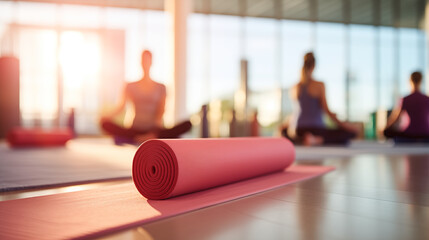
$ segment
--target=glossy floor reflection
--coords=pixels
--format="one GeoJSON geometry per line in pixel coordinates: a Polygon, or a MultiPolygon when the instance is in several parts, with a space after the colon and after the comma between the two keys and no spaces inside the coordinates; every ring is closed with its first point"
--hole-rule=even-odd
{"type": "Polygon", "coordinates": [[[50,195],[70,192],[74,192],[84,190],[93,189],[108,186],[127,182],[131,181],[127,179],[123,180],[119,179],[120,180],[98,181],[100,182],[80,184],[68,186],[60,187],[50,187],[34,189],[30,189],[18,191],[0,192],[0,201],[4,201],[18,199],[50,195]]]}
{"type": "Polygon", "coordinates": [[[264,239],[429,239],[429,155],[396,155],[369,154],[351,157],[329,158],[318,160],[300,160],[298,164],[337,166],[337,170],[320,177],[223,204],[156,222],[105,237],[102,239],[264,239]]]}

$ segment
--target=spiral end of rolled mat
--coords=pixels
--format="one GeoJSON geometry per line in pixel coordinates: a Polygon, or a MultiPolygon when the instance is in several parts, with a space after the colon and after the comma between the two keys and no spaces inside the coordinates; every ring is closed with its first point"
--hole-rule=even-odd
{"type": "Polygon", "coordinates": [[[176,156],[169,145],[159,140],[149,140],[143,143],[137,150],[133,160],[132,174],[134,183],[138,191],[146,198],[155,200],[168,198],[176,185],[178,173],[178,166],[176,156]]]}

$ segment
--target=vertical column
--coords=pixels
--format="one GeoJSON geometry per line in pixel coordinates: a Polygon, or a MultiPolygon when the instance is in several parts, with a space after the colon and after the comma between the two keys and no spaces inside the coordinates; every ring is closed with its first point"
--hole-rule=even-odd
{"type": "Polygon", "coordinates": [[[241,74],[240,85],[239,89],[235,95],[234,102],[236,112],[237,116],[237,120],[242,121],[246,121],[248,112],[247,113],[248,107],[248,61],[243,59],[240,66],[241,68],[241,74]]]}
{"type": "Polygon", "coordinates": [[[284,109],[283,103],[286,96],[284,96],[283,91],[283,78],[284,78],[282,69],[283,69],[283,45],[282,22],[282,7],[283,2],[280,0],[275,0],[274,5],[275,3],[275,15],[277,20],[276,25],[277,23],[277,35],[276,42],[278,51],[276,52],[275,61],[276,63],[277,61],[277,69],[278,87],[280,104],[279,115],[279,123],[281,124],[284,118],[284,114],[283,107],[284,109]]]}
{"type": "Polygon", "coordinates": [[[374,44],[375,48],[374,56],[375,62],[375,90],[376,104],[374,108],[375,117],[372,128],[374,132],[373,139],[383,138],[384,136],[378,133],[385,128],[386,124],[386,119],[387,115],[386,111],[382,111],[381,100],[381,67],[381,33],[380,29],[381,21],[381,0],[373,0],[373,20],[375,32],[374,44]]]}
{"type": "Polygon", "coordinates": [[[351,113],[350,89],[351,75],[351,52],[350,27],[351,13],[350,0],[343,0],[343,9],[342,7],[343,15],[343,20],[345,24],[345,33],[344,40],[345,44],[344,59],[346,60],[345,91],[345,98],[346,120],[349,121],[352,119],[350,117],[351,113]]]}
{"type": "Polygon", "coordinates": [[[55,121],[58,128],[60,126],[64,126],[65,122],[64,109],[63,110],[64,102],[64,98],[63,75],[60,58],[61,38],[61,16],[63,9],[63,5],[61,4],[57,4],[56,7],[56,21],[55,30],[57,35],[56,50],[56,56],[57,62],[56,60],[57,78],[57,87],[58,95],[57,99],[58,103],[58,108],[57,117],[55,121]]]}
{"type": "Polygon", "coordinates": [[[248,61],[243,59],[241,62],[241,74],[240,85],[239,90],[235,93],[234,100],[234,108],[232,124],[232,131],[230,131],[231,136],[248,136],[249,132],[248,131],[248,121],[247,123],[248,117],[248,61]]]}
{"type": "Polygon", "coordinates": [[[165,0],[165,8],[169,15],[171,23],[170,43],[171,63],[172,76],[171,77],[172,83],[170,86],[173,88],[168,92],[173,100],[173,110],[174,122],[177,123],[187,118],[186,101],[186,89],[187,45],[187,17],[191,12],[192,0],[165,0]]]}
{"type": "Polygon", "coordinates": [[[393,103],[396,103],[397,101],[400,97],[400,88],[399,90],[400,82],[400,66],[401,68],[400,59],[400,27],[400,0],[393,0],[393,18],[395,31],[394,42],[394,74],[395,78],[393,84],[394,84],[393,103]]]}
{"type": "Polygon", "coordinates": [[[380,39],[381,31],[380,33],[381,17],[380,13],[381,11],[381,1],[379,0],[374,0],[373,3],[373,9],[374,9],[373,13],[374,27],[376,32],[374,41],[375,47],[374,60],[375,58],[375,71],[376,75],[375,90],[376,102],[375,111],[377,112],[378,108],[379,110],[381,106],[381,61],[380,51],[381,53],[380,46],[380,39]]]}
{"type": "MultiPolygon", "coordinates": [[[[213,95],[210,90],[211,88],[212,78],[211,80],[212,72],[211,66],[212,56],[211,48],[212,44],[211,40],[212,36],[212,32],[210,10],[212,8],[207,8],[206,15],[205,23],[206,27],[204,34],[205,42],[206,44],[205,49],[206,53],[204,55],[205,59],[203,61],[205,64],[205,78],[203,86],[204,86],[204,91],[207,91],[207,95],[204,100],[204,104],[209,104],[212,100],[213,95]]],[[[211,2],[212,1],[208,0],[204,2],[207,2],[208,6],[211,6],[211,2]]]]}
{"type": "MultiPolygon", "coordinates": [[[[427,65],[429,62],[429,57],[428,53],[429,53],[427,50],[429,49],[429,2],[427,1],[421,1],[423,6],[424,4],[425,6],[424,8],[425,10],[421,17],[424,19],[423,26],[425,32],[426,38],[424,38],[424,41],[421,46],[422,47],[421,52],[426,55],[427,56],[422,56],[422,60],[425,62],[426,66],[423,66],[422,72],[423,71],[424,71],[429,74],[429,66],[427,65]],[[425,49],[426,46],[426,52],[424,53],[423,52],[425,49]]],[[[427,75],[424,78],[426,85],[425,90],[427,95],[428,93],[429,95],[429,79],[427,75]]]]}

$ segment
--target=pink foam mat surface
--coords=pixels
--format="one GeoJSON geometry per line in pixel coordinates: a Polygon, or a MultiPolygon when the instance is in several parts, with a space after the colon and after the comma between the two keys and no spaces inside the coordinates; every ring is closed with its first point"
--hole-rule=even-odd
{"type": "Polygon", "coordinates": [[[61,239],[97,237],[110,233],[169,217],[222,203],[266,191],[274,188],[319,176],[333,170],[333,167],[323,166],[293,165],[283,171],[268,174],[208,189],[163,200],[148,200],[139,193],[132,182],[88,190],[37,197],[0,202],[0,239],[61,239]]]}

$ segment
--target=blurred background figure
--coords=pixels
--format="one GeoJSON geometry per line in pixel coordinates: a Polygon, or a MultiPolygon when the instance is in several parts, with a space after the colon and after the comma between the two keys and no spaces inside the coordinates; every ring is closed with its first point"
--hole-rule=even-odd
{"type": "MultiPolygon", "coordinates": [[[[97,1],[90,5],[80,1],[65,5],[63,1],[0,1],[0,138],[4,138],[11,127],[40,128],[44,129],[69,127],[70,122],[77,137],[102,137],[99,118],[104,115],[108,120],[128,129],[135,127],[146,129],[150,124],[138,124],[141,115],[134,117],[131,100],[127,98],[126,111],[109,119],[109,113],[119,105],[125,84],[142,78],[141,49],[150,49],[154,58],[150,70],[150,78],[167,87],[166,102],[162,122],[154,125],[171,127],[192,116],[192,130],[186,137],[273,136],[278,136],[281,123],[286,117],[296,115],[290,123],[296,125],[297,116],[294,104],[297,100],[290,99],[290,91],[301,77],[302,57],[311,50],[317,57],[318,65],[312,74],[313,78],[324,83],[329,110],[335,113],[337,118],[360,128],[356,139],[374,141],[386,139],[383,134],[389,113],[401,97],[409,94],[407,78],[416,69],[421,69],[423,76],[428,69],[427,42],[428,24],[422,24],[427,20],[426,1],[418,1],[414,4],[408,4],[409,0],[399,0],[398,4],[378,6],[379,1],[337,1],[345,4],[333,4],[329,1],[318,1],[317,7],[303,0],[288,6],[281,13],[276,11],[279,0],[257,0],[258,4],[248,4],[249,9],[242,9],[242,1],[213,1],[209,4],[203,4],[199,1],[190,1],[188,10],[181,15],[183,31],[175,31],[175,20],[171,16],[173,9],[168,8],[164,0],[138,1],[97,1]],[[259,127],[252,128],[252,111],[257,109],[259,127]],[[207,119],[201,119],[200,110],[207,103],[207,119]]],[[[423,78],[420,89],[423,94],[429,94],[429,82],[423,78]]],[[[325,116],[323,126],[330,129],[335,123],[325,116]]],[[[154,96],[162,88],[150,82],[154,87],[154,96]]],[[[313,84],[309,84],[310,93],[313,84]]]]}
{"type": "Polygon", "coordinates": [[[388,120],[384,134],[388,138],[392,138],[397,142],[414,142],[418,141],[429,142],[429,97],[420,92],[420,88],[422,80],[422,74],[419,72],[413,72],[410,77],[411,90],[411,94],[401,99],[399,103],[392,112],[388,120]],[[400,119],[401,114],[406,114],[409,116],[409,123],[404,129],[400,129],[397,125],[400,119]]]}
{"type": "Polygon", "coordinates": [[[152,53],[146,50],[142,52],[141,61],[143,72],[143,78],[138,81],[126,84],[120,101],[116,108],[109,114],[101,118],[101,125],[103,129],[114,137],[116,144],[127,143],[141,143],[152,138],[176,138],[191,129],[191,125],[190,121],[186,121],[169,129],[163,128],[163,124],[162,120],[165,108],[166,92],[166,87],[162,84],[153,81],[150,76],[150,70],[152,63],[152,53]],[[127,128],[114,123],[112,119],[125,110],[127,101],[131,102],[134,110],[134,118],[131,127],[127,128]]]}
{"type": "Polygon", "coordinates": [[[250,136],[256,137],[260,136],[260,129],[259,131],[260,126],[258,120],[258,114],[257,110],[255,110],[252,115],[250,123],[250,136]]]}
{"type": "Polygon", "coordinates": [[[339,120],[334,113],[330,111],[326,100],[324,83],[315,80],[312,75],[315,67],[316,60],[312,52],[310,52],[304,55],[304,61],[302,69],[300,82],[291,89],[291,98],[297,101],[299,106],[299,112],[297,115],[297,119],[295,133],[293,131],[285,129],[282,131],[297,142],[306,145],[335,144],[345,144],[349,142],[349,140],[355,137],[357,130],[348,124],[339,120]],[[323,118],[324,113],[328,115],[333,121],[337,125],[337,129],[328,129],[325,125],[323,118]]]}
{"type": "Polygon", "coordinates": [[[209,131],[208,114],[208,106],[209,105],[205,104],[201,107],[200,115],[201,121],[201,132],[200,137],[203,138],[208,138],[209,136],[209,131]]]}

